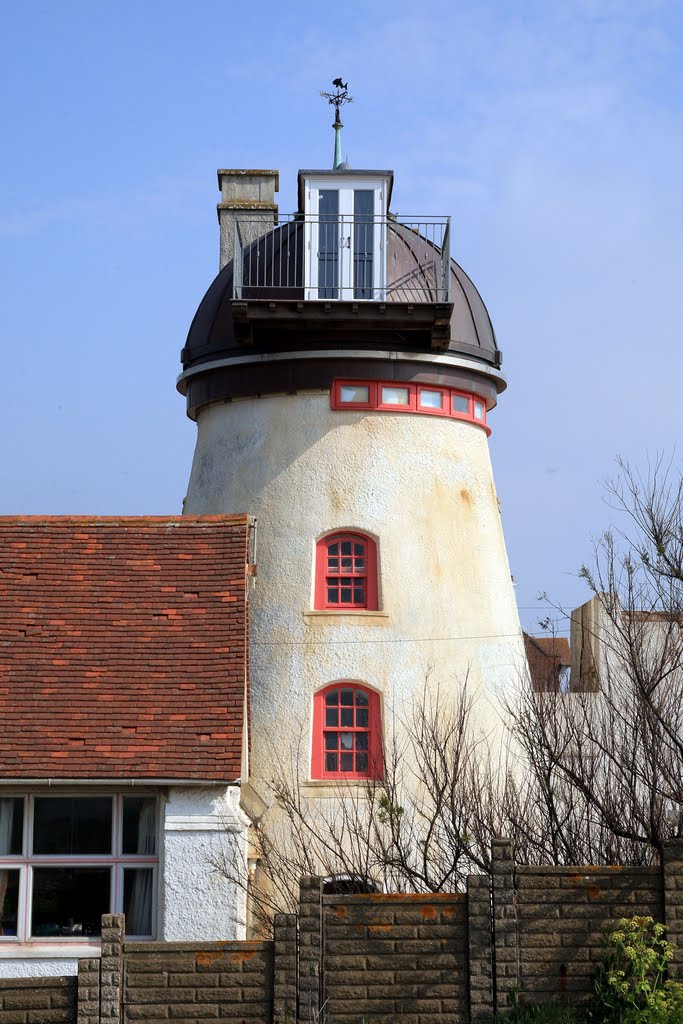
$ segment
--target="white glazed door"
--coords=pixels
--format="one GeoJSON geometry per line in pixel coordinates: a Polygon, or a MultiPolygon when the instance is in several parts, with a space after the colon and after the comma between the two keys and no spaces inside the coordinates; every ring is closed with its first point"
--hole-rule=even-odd
{"type": "Polygon", "coordinates": [[[383,300],[385,291],[385,257],[386,231],[383,213],[383,188],[381,183],[368,182],[366,187],[339,186],[335,183],[310,182],[307,192],[306,235],[307,260],[306,265],[306,298],[330,300],[383,300]]]}

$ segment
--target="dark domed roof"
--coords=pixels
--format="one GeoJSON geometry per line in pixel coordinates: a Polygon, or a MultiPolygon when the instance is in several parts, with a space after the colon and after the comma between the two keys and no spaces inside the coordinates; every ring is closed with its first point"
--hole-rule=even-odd
{"type": "MultiPolygon", "coordinates": [[[[233,319],[233,265],[231,261],[222,269],[207,291],[191,324],[182,358],[185,369],[223,357],[269,350],[270,346],[249,345],[245,347],[236,336],[233,319]]],[[[493,367],[499,367],[502,360],[489,314],[479,293],[467,274],[455,261],[451,260],[451,300],[453,307],[450,323],[450,341],[446,351],[479,360],[493,367]]],[[[419,276],[421,291],[428,301],[437,301],[432,242],[394,221],[389,221],[386,303],[410,303],[414,301],[414,284],[407,290],[402,282],[405,275],[392,274],[392,267],[399,266],[405,271],[406,261],[412,265],[412,280],[419,276]]],[[[302,245],[303,221],[299,220],[284,224],[269,234],[273,250],[268,249],[268,261],[274,260],[273,280],[277,279],[280,256],[291,245],[302,245]]],[[[304,288],[300,270],[294,286],[272,294],[244,296],[253,298],[304,299],[304,288]]],[[[394,339],[385,339],[385,345],[408,351],[412,344],[399,335],[394,339]]],[[[245,266],[249,256],[250,246],[245,252],[245,266]]],[[[264,242],[255,242],[254,246],[262,246],[264,242]]]]}

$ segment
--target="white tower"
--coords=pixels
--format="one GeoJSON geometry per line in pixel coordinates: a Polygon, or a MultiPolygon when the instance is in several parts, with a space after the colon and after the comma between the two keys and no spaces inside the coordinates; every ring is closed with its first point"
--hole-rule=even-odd
{"type": "Polygon", "coordinates": [[[299,212],[277,219],[275,171],[219,171],[222,269],[203,299],[189,331],[178,388],[187,398],[188,415],[197,421],[198,438],[185,506],[187,514],[250,513],[258,521],[257,574],[250,600],[252,779],[267,779],[275,753],[302,743],[304,779],[314,786],[373,775],[388,714],[420,696],[428,675],[445,695],[468,679],[484,729],[492,727],[499,690],[517,685],[525,659],[488,450],[488,417],[505,385],[493,328],[479,292],[451,256],[448,218],[397,219],[389,211],[394,174],[385,170],[352,171],[343,165],[332,171],[299,171],[299,212]]]}

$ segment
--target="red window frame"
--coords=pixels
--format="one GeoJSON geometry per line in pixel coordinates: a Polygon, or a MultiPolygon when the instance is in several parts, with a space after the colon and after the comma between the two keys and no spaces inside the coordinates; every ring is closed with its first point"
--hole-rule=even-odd
{"type": "Polygon", "coordinates": [[[351,380],[337,379],[333,381],[330,396],[331,408],[335,411],[373,411],[415,414],[437,416],[469,422],[484,429],[488,437],[492,433],[486,422],[487,412],[485,399],[478,394],[447,386],[399,381],[351,380]],[[368,391],[368,402],[342,402],[341,397],[341,389],[345,386],[366,387],[368,391]],[[383,403],[381,390],[386,387],[402,388],[408,391],[408,404],[383,403]],[[421,392],[434,392],[442,395],[442,405],[441,409],[422,406],[419,400],[421,392]],[[468,406],[467,411],[455,411],[453,403],[455,396],[466,399],[468,406]],[[475,403],[480,403],[483,410],[483,417],[476,417],[474,411],[475,403]]]}
{"type": "Polygon", "coordinates": [[[384,411],[400,411],[405,412],[412,411],[416,411],[416,386],[404,382],[397,381],[393,382],[379,382],[377,388],[377,400],[376,409],[384,411]],[[407,403],[397,403],[385,402],[383,398],[383,388],[390,388],[407,392],[407,403]]]}
{"type": "Polygon", "coordinates": [[[314,695],[311,773],[313,780],[340,780],[383,779],[383,761],[380,695],[364,685],[351,681],[340,681],[327,686],[314,695]]]}
{"type": "Polygon", "coordinates": [[[317,610],[352,611],[378,609],[377,560],[376,543],[370,536],[352,531],[339,531],[323,536],[317,543],[314,605],[317,610]],[[342,554],[342,543],[351,543],[351,554],[342,554]],[[341,601],[342,589],[350,591],[351,601],[341,601]],[[338,600],[330,600],[330,592],[334,588],[338,593],[338,600]],[[355,553],[358,545],[363,545],[364,555],[355,553]],[[363,590],[363,600],[356,600],[357,592],[363,590]],[[336,554],[329,551],[335,545],[339,545],[336,554]],[[349,580],[348,587],[342,587],[342,580],[349,580]],[[338,580],[336,586],[330,586],[330,580],[338,580]],[[362,580],[362,587],[353,584],[362,580]]]}

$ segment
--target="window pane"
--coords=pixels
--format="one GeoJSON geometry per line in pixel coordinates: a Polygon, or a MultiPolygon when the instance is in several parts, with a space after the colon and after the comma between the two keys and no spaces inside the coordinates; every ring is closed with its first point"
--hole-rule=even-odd
{"type": "Polygon", "coordinates": [[[392,387],[382,387],[382,404],[405,405],[409,405],[409,392],[408,388],[392,387]]]}
{"type": "Polygon", "coordinates": [[[356,403],[369,404],[369,386],[342,385],[340,389],[340,401],[343,403],[356,403]]]}
{"type": "Polygon", "coordinates": [[[356,733],[356,750],[368,751],[368,743],[369,737],[367,733],[356,733]]]}
{"type": "Polygon", "coordinates": [[[0,869],[0,936],[17,936],[19,882],[19,869],[0,869]]]}
{"type": "Polygon", "coordinates": [[[338,543],[333,543],[328,546],[328,553],[331,555],[338,555],[339,549],[338,543]]]}
{"type": "Polygon", "coordinates": [[[342,750],[353,750],[353,733],[341,733],[340,736],[341,746],[342,750]]]}
{"type": "Polygon", "coordinates": [[[338,765],[338,759],[337,754],[333,753],[327,753],[325,756],[325,770],[329,772],[337,771],[338,765]]]}
{"type": "Polygon", "coordinates": [[[355,697],[357,706],[368,706],[368,698],[366,693],[357,689],[355,697]]]}
{"type": "Polygon", "coordinates": [[[342,688],[341,691],[341,697],[340,704],[347,706],[352,706],[354,702],[354,694],[352,689],[342,688]]]}
{"type": "Polygon", "coordinates": [[[85,855],[96,854],[112,854],[112,801],[111,797],[77,798],[58,797],[54,798],[36,798],[34,808],[33,852],[40,854],[85,855]]]}
{"type": "Polygon", "coordinates": [[[469,414],[469,400],[466,396],[458,395],[453,395],[452,402],[453,400],[453,411],[460,413],[469,414]]]}
{"type": "Polygon", "coordinates": [[[442,408],[442,393],[434,391],[420,391],[419,403],[421,407],[440,409],[442,408]]]}
{"type": "Polygon", "coordinates": [[[358,772],[367,773],[368,769],[368,755],[365,753],[357,753],[356,756],[356,771],[358,772]]]}
{"type": "Polygon", "coordinates": [[[31,936],[36,937],[73,936],[98,936],[101,931],[101,915],[110,911],[111,868],[107,867],[35,867],[33,871],[33,893],[31,923],[31,936]]]}
{"type": "Polygon", "coordinates": [[[357,605],[361,605],[365,603],[364,591],[363,588],[354,588],[353,603],[357,605]]]}
{"type": "Polygon", "coordinates": [[[338,603],[338,592],[336,588],[328,587],[327,595],[327,599],[328,603],[338,603]]]}
{"type": "Polygon", "coordinates": [[[364,572],[365,568],[365,561],[364,557],[355,557],[355,572],[364,572]]]}
{"type": "Polygon", "coordinates": [[[339,723],[338,720],[338,708],[326,708],[325,723],[326,727],[337,727],[339,723]]]}
{"type": "Polygon", "coordinates": [[[351,572],[353,568],[353,561],[351,556],[341,558],[341,565],[342,571],[351,572]]]}
{"type": "Polygon", "coordinates": [[[339,565],[339,561],[338,557],[328,557],[328,571],[332,572],[333,570],[338,571],[339,565]]]}
{"type": "Polygon", "coordinates": [[[475,418],[479,419],[483,419],[484,413],[484,407],[482,403],[475,400],[474,403],[474,414],[475,418]]]}
{"type": "Polygon", "coordinates": [[[368,728],[368,712],[367,708],[360,709],[359,707],[356,712],[356,723],[357,727],[364,728],[368,728]]]}
{"type": "Polygon", "coordinates": [[[359,556],[364,556],[365,552],[365,544],[357,542],[354,545],[354,555],[359,556]]]}
{"type": "Polygon", "coordinates": [[[156,853],[156,833],[157,829],[156,814],[156,800],[151,797],[123,797],[122,853],[128,854],[152,855],[156,853]]]}
{"type": "Polygon", "coordinates": [[[325,733],[325,750],[336,750],[338,747],[338,733],[325,733]]]}
{"type": "Polygon", "coordinates": [[[342,555],[351,555],[352,551],[352,545],[350,541],[343,541],[341,544],[341,551],[342,555]]]}
{"type": "Polygon", "coordinates": [[[149,868],[139,869],[124,869],[124,885],[123,912],[126,917],[126,934],[140,936],[152,935],[153,878],[153,870],[149,868]]]}
{"type": "Polygon", "coordinates": [[[353,761],[354,757],[353,753],[343,753],[340,757],[341,764],[340,765],[340,770],[343,772],[349,772],[353,771],[353,761]]]}
{"type": "Polygon", "coordinates": [[[341,727],[353,727],[354,723],[353,718],[354,713],[353,708],[341,708],[341,727]]]}
{"type": "Polygon", "coordinates": [[[330,705],[335,706],[338,704],[338,691],[335,689],[328,692],[325,697],[325,701],[326,705],[330,705]]]}
{"type": "Polygon", "coordinates": [[[353,241],[354,263],[353,269],[354,277],[354,298],[361,299],[371,299],[373,295],[372,287],[373,281],[373,236],[374,190],[354,190],[354,237],[353,241]]]}
{"type": "Polygon", "coordinates": [[[339,269],[339,190],[319,190],[319,201],[318,276],[318,298],[338,299],[339,269]]]}
{"type": "Polygon", "coordinates": [[[341,592],[340,601],[341,604],[351,604],[352,599],[351,596],[352,593],[350,588],[342,588],[341,592]]]}
{"type": "MultiPolygon", "coordinates": [[[[23,835],[23,809],[24,803],[23,798],[0,798],[0,856],[9,855],[18,855],[22,853],[23,835]]],[[[0,885],[0,894],[2,890],[0,885]]]]}

